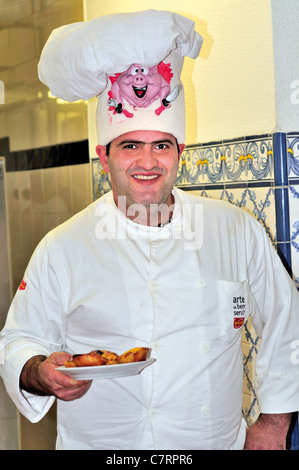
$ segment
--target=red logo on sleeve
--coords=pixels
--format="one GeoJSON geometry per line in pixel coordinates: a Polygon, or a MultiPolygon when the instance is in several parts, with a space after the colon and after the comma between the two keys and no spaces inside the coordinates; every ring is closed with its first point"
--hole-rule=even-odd
{"type": "Polygon", "coordinates": [[[25,290],[27,285],[25,281],[23,279],[19,287],[19,290],[25,290]]]}

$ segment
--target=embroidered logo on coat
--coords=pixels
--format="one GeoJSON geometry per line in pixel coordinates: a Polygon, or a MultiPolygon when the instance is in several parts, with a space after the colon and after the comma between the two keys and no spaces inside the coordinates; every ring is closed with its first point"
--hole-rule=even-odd
{"type": "Polygon", "coordinates": [[[21,283],[20,282],[19,290],[25,290],[27,285],[25,281],[23,279],[21,283]]]}
{"type": "Polygon", "coordinates": [[[245,319],[245,297],[241,296],[237,296],[239,297],[233,297],[233,317],[234,315],[233,325],[234,329],[238,329],[242,327],[244,323],[245,319]]]}

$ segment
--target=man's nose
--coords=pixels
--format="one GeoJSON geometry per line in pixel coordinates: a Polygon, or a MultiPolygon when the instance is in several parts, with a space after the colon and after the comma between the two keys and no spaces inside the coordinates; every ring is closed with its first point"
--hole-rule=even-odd
{"type": "Polygon", "coordinates": [[[152,145],[144,145],[144,146],[140,155],[139,156],[139,160],[138,164],[143,168],[147,170],[149,170],[157,166],[157,159],[154,151],[151,146],[152,145]]]}

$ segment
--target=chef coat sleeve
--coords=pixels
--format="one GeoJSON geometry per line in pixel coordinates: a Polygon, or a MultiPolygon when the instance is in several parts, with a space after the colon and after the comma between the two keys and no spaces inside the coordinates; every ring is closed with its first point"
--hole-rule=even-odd
{"type": "Polygon", "coordinates": [[[252,322],[261,340],[256,362],[257,391],[260,413],[285,413],[299,410],[299,294],[291,278],[284,267],[279,256],[273,247],[264,229],[260,223],[251,219],[251,228],[247,232],[250,238],[248,242],[249,250],[249,281],[254,301],[252,309],[252,322]]]}
{"type": "Polygon", "coordinates": [[[63,347],[63,339],[61,315],[61,292],[54,254],[49,252],[48,237],[45,237],[40,243],[34,253],[25,272],[24,279],[14,298],[10,308],[4,328],[1,333],[0,338],[1,357],[0,372],[8,393],[21,413],[32,422],[38,422],[47,412],[54,402],[55,397],[42,397],[25,392],[19,388],[19,379],[23,366],[32,356],[39,355],[47,356],[56,351],[61,351],[63,347]]]}

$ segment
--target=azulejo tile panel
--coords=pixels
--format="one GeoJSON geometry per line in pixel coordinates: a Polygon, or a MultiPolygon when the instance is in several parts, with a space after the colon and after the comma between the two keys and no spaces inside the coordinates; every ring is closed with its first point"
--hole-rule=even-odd
{"type": "Polygon", "coordinates": [[[110,175],[104,171],[100,162],[99,159],[94,159],[91,161],[92,175],[93,195],[93,199],[96,200],[110,190],[111,190],[111,186],[110,175]]]}
{"type": "Polygon", "coordinates": [[[294,132],[287,135],[287,154],[288,176],[288,190],[290,229],[291,268],[292,268],[293,277],[298,289],[299,289],[299,132],[294,132]]]}
{"type": "Polygon", "coordinates": [[[260,344],[260,339],[254,332],[250,319],[244,324],[243,334],[244,340],[242,343],[243,365],[243,415],[248,425],[252,425],[259,415],[258,400],[254,384],[255,382],[255,364],[259,346],[260,344]]]}
{"type": "Polygon", "coordinates": [[[289,178],[298,177],[299,175],[299,136],[298,132],[293,134],[289,134],[287,138],[287,146],[288,164],[288,168],[289,178]]]}
{"type": "Polygon", "coordinates": [[[230,202],[245,210],[256,218],[263,226],[273,244],[276,245],[275,216],[275,191],[273,187],[255,187],[251,188],[245,187],[232,187],[228,189],[213,189],[213,186],[201,191],[199,190],[193,191],[197,194],[204,197],[209,197],[230,202]]]}
{"type": "Polygon", "coordinates": [[[211,185],[218,183],[232,182],[257,181],[264,180],[273,181],[273,158],[272,141],[269,136],[263,136],[253,140],[247,140],[243,139],[238,141],[209,144],[187,147],[182,156],[176,182],[177,186],[202,184],[211,185]]]}
{"type": "Polygon", "coordinates": [[[299,289],[299,184],[289,185],[289,195],[290,217],[290,235],[291,249],[292,267],[293,277],[298,289],[299,289]]]}

